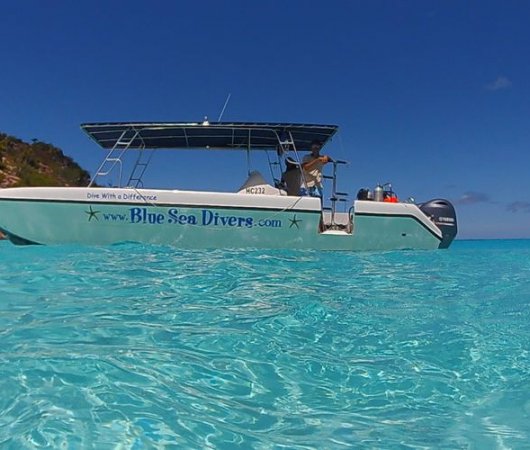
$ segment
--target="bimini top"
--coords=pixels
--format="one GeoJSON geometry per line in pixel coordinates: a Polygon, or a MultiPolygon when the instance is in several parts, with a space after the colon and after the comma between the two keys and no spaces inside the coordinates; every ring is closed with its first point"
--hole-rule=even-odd
{"type": "Polygon", "coordinates": [[[117,144],[128,149],[148,148],[153,149],[196,149],[200,148],[215,149],[260,149],[265,150],[277,148],[280,143],[293,142],[297,150],[309,150],[312,141],[319,140],[324,146],[336,132],[339,128],[334,125],[271,123],[206,122],[174,123],[92,123],[82,124],[81,128],[95,141],[102,147],[107,149],[112,148],[117,144]]]}

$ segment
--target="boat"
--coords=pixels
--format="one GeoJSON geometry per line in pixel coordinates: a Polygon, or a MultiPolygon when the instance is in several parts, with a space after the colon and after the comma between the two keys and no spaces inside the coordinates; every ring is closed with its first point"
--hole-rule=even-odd
{"type": "Polygon", "coordinates": [[[346,161],[336,160],[326,166],[324,198],[301,195],[285,183],[286,158],[297,166],[303,183],[305,174],[300,168],[302,156],[316,139],[323,147],[331,141],[339,128],[335,125],[276,123],[210,122],[206,120],[198,122],[157,123],[85,123],[80,127],[96,143],[108,152],[87,187],[42,187],[8,188],[0,189],[0,229],[13,244],[31,244],[54,245],[63,244],[106,245],[124,242],[133,242],[168,245],[184,249],[246,248],[251,249],[300,249],[342,251],[380,251],[410,249],[437,249],[449,247],[457,233],[457,221],[454,206],[446,199],[435,199],[425,202],[399,201],[390,187],[378,185],[375,189],[361,189],[352,201],[348,194],[337,190],[338,173],[346,161]],[[192,150],[209,152],[213,156],[216,149],[246,152],[248,162],[253,152],[267,152],[270,175],[269,179],[249,165],[241,186],[233,192],[219,192],[145,188],[142,181],[154,153],[161,149],[179,151],[192,150]],[[109,178],[113,180],[111,186],[103,187],[98,183],[109,178]]]}

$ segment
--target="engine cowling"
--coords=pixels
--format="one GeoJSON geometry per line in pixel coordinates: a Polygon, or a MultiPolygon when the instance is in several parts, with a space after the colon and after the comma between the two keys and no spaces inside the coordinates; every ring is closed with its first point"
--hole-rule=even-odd
{"type": "Polygon", "coordinates": [[[434,223],[442,232],[443,238],[438,248],[448,248],[456,236],[458,228],[456,214],[454,207],[448,200],[442,199],[435,199],[418,205],[421,211],[434,222],[434,223]]]}

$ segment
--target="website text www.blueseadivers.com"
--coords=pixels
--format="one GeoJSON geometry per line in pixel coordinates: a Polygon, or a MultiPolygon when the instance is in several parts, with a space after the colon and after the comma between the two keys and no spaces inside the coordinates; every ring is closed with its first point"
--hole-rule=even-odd
{"type": "Polygon", "coordinates": [[[130,208],[128,213],[112,213],[102,212],[101,214],[104,221],[109,222],[118,222],[134,224],[159,225],[167,224],[182,225],[216,226],[219,227],[237,227],[250,228],[255,227],[278,228],[282,228],[282,221],[278,219],[264,218],[266,219],[257,219],[247,216],[239,216],[227,215],[214,211],[206,209],[201,210],[200,214],[182,213],[175,208],[160,212],[160,210],[152,211],[147,208],[139,207],[130,208]]]}

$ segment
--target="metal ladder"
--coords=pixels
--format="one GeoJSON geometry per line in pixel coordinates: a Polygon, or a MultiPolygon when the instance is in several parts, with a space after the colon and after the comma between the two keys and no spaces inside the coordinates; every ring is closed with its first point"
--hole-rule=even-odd
{"type": "MultiPolygon", "coordinates": [[[[276,187],[281,187],[281,183],[280,181],[282,178],[284,169],[282,163],[281,157],[288,154],[291,149],[294,152],[297,160],[301,163],[292,134],[289,130],[288,132],[282,133],[282,135],[275,133],[278,141],[277,161],[271,161],[268,151],[267,152],[267,156],[270,170],[274,183],[276,187]],[[279,175],[275,174],[275,168],[279,173],[279,175]]],[[[303,178],[303,172],[302,175],[303,178]]]]}
{"type": "Polygon", "coordinates": [[[322,207],[323,211],[331,211],[331,219],[329,228],[333,229],[337,227],[335,220],[337,202],[347,202],[349,194],[345,192],[341,192],[337,191],[337,165],[344,165],[348,164],[347,161],[339,160],[332,160],[333,168],[332,175],[323,175],[324,179],[332,180],[332,191],[331,196],[329,199],[331,202],[331,207],[322,207]]]}
{"type": "Polygon", "coordinates": [[[142,179],[147,167],[150,163],[155,150],[146,150],[143,143],[139,150],[139,154],[126,185],[128,187],[140,188],[143,187],[143,181],[142,179]]]}
{"type": "Polygon", "coordinates": [[[129,128],[124,130],[101,164],[90,182],[89,187],[92,187],[98,177],[104,177],[109,175],[117,165],[119,167],[118,178],[118,187],[122,187],[122,177],[123,167],[122,158],[124,154],[139,135],[139,132],[133,128],[129,128]]]}
{"type": "Polygon", "coordinates": [[[276,161],[271,160],[268,149],[266,152],[270,173],[273,181],[274,186],[281,189],[281,181],[283,173],[282,165],[280,159],[279,154],[276,161]]]}

